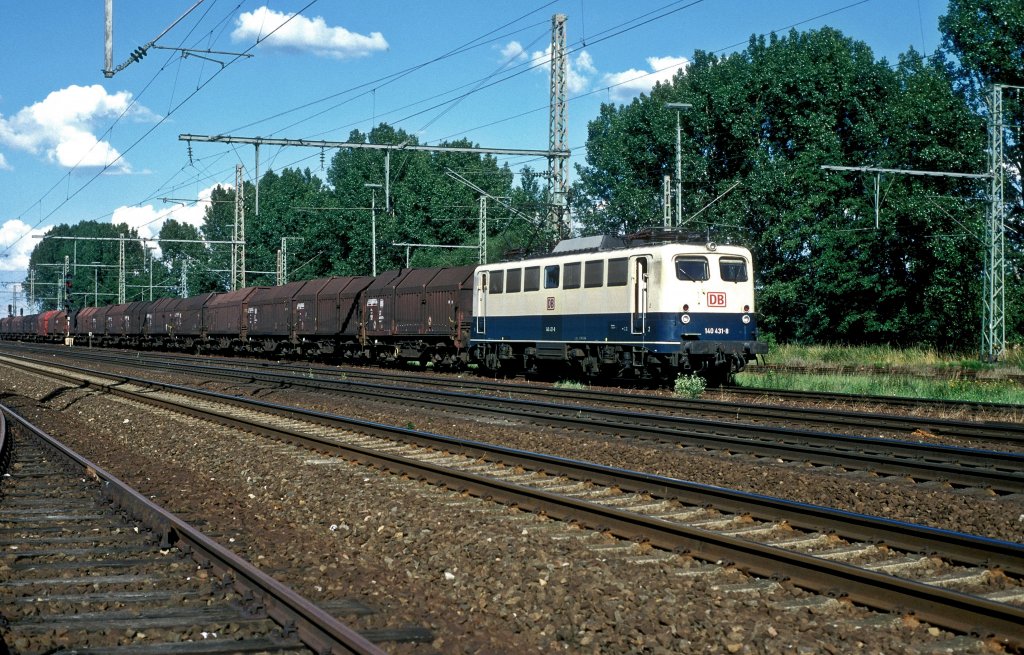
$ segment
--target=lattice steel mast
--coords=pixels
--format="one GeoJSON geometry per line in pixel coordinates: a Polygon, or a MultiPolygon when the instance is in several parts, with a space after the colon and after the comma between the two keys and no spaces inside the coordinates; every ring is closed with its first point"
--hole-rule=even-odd
{"type": "Polygon", "coordinates": [[[982,326],[980,360],[988,362],[998,361],[1005,351],[1005,254],[1004,153],[1004,132],[1002,98],[1002,91],[1005,86],[996,84],[992,89],[990,101],[989,129],[990,153],[989,171],[991,176],[989,216],[986,226],[986,259],[984,272],[982,326]]]}
{"type": "Polygon", "coordinates": [[[236,164],[235,196],[235,218],[233,230],[231,268],[231,290],[243,289],[246,285],[245,236],[244,197],[244,189],[243,168],[241,164],[236,164]]]}
{"type": "Polygon", "coordinates": [[[564,14],[555,14],[552,19],[549,125],[549,152],[553,154],[548,159],[548,222],[555,235],[560,238],[568,235],[566,221],[568,152],[567,135],[567,67],[565,22],[567,18],[564,14]]]}

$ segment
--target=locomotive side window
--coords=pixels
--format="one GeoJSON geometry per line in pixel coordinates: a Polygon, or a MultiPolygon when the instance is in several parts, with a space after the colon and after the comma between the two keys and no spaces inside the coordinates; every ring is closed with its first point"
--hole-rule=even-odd
{"type": "Polygon", "coordinates": [[[544,268],[544,288],[549,289],[558,288],[560,279],[559,272],[559,265],[551,265],[544,268]]]}
{"type": "Polygon", "coordinates": [[[628,258],[608,259],[608,281],[607,283],[609,287],[622,286],[626,286],[628,282],[628,258]]]}
{"type": "Polygon", "coordinates": [[[499,294],[503,292],[504,271],[499,270],[497,271],[490,271],[490,277],[489,292],[493,294],[499,294]]]}
{"type": "Polygon", "coordinates": [[[604,260],[594,260],[585,262],[584,277],[584,286],[587,288],[601,287],[604,283],[604,260]]]}
{"type": "Polygon", "coordinates": [[[581,262],[565,263],[564,270],[563,289],[573,289],[580,288],[581,284],[581,262]]]}
{"type": "Polygon", "coordinates": [[[709,268],[707,258],[702,256],[680,256],[675,259],[677,279],[691,281],[705,281],[709,279],[709,268]]]}
{"type": "Polygon", "coordinates": [[[508,269],[506,272],[506,287],[505,289],[506,293],[512,293],[519,292],[521,288],[521,279],[522,269],[518,268],[513,269],[508,269]]]}
{"type": "Polygon", "coordinates": [[[748,278],[746,262],[743,258],[722,257],[719,262],[721,279],[728,282],[746,282],[748,278]]]}
{"type": "Polygon", "coordinates": [[[524,291],[537,291],[540,287],[540,269],[537,265],[533,267],[528,267],[525,269],[524,282],[524,291]]]}

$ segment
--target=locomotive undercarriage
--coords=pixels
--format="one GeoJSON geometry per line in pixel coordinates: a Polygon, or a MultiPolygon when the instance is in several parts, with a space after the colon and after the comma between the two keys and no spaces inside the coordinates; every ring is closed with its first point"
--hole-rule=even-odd
{"type": "Polygon", "coordinates": [[[684,353],[656,353],[642,347],[605,344],[546,344],[499,343],[477,345],[471,355],[487,373],[504,377],[515,377],[519,372],[529,376],[560,376],[576,378],[628,381],[671,386],[679,375],[699,375],[707,380],[709,386],[719,386],[730,383],[733,375],[744,368],[745,360],[738,356],[718,351],[712,354],[695,356],[684,353]]]}
{"type": "MultiPolygon", "coordinates": [[[[250,354],[259,356],[301,358],[358,364],[376,364],[384,366],[414,366],[449,371],[461,371],[474,364],[485,374],[503,377],[529,376],[622,381],[671,386],[679,375],[695,374],[705,378],[711,387],[730,383],[734,374],[742,370],[746,363],[744,355],[708,348],[698,354],[682,352],[656,353],[642,347],[611,344],[559,343],[549,344],[500,342],[479,344],[469,350],[457,348],[451,340],[430,341],[407,339],[397,341],[373,340],[361,344],[358,340],[253,339],[244,341],[230,337],[208,338],[172,335],[163,337],[96,335],[91,338],[80,336],[75,341],[80,345],[125,347],[213,354],[250,354]]],[[[24,341],[44,341],[36,335],[17,335],[24,341]]]]}

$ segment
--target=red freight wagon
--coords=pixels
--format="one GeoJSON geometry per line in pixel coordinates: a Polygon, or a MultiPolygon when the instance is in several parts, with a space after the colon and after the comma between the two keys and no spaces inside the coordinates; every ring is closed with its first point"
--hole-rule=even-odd
{"type": "Polygon", "coordinates": [[[145,321],[145,310],[150,303],[142,301],[137,301],[129,303],[112,306],[106,317],[107,325],[107,336],[122,342],[133,339],[142,335],[145,321]]]}
{"type": "Polygon", "coordinates": [[[47,312],[45,329],[48,341],[55,342],[61,342],[70,330],[67,312],[61,310],[57,310],[52,312],[47,312]]]}
{"type": "Polygon", "coordinates": [[[147,335],[156,340],[161,340],[177,329],[177,323],[174,317],[176,308],[184,301],[180,298],[174,297],[170,298],[161,298],[152,302],[149,306],[145,317],[146,325],[145,330],[147,335]]]}
{"type": "Polygon", "coordinates": [[[360,296],[374,278],[367,276],[355,276],[353,277],[332,277],[316,296],[316,324],[315,335],[322,337],[348,337],[353,339],[359,335],[360,323],[360,296]]]}
{"type": "Polygon", "coordinates": [[[317,299],[320,293],[337,278],[332,277],[306,281],[293,295],[291,300],[293,320],[293,336],[298,339],[304,340],[317,334],[317,329],[319,321],[317,299]]]}
{"type": "Polygon", "coordinates": [[[170,329],[170,337],[188,339],[205,338],[208,327],[204,310],[207,303],[218,294],[207,293],[202,295],[182,299],[176,307],[173,315],[167,323],[173,326],[170,329]]]}
{"type": "Polygon", "coordinates": [[[47,310],[35,316],[34,327],[34,332],[40,341],[44,341],[47,340],[49,323],[51,318],[61,312],[58,310],[47,310]]]}
{"type": "Polygon", "coordinates": [[[268,349],[275,350],[277,344],[293,337],[294,316],[291,298],[307,283],[301,280],[280,286],[261,287],[249,296],[247,314],[247,333],[250,339],[261,337],[275,337],[268,340],[276,344],[268,349]]]}
{"type": "Polygon", "coordinates": [[[362,334],[368,339],[390,340],[395,332],[395,288],[412,269],[403,269],[384,272],[374,279],[363,294],[362,334]]]}
{"type": "Polygon", "coordinates": [[[250,299],[257,291],[268,287],[250,287],[215,295],[204,305],[204,317],[208,340],[217,340],[220,348],[225,349],[246,341],[249,323],[248,312],[250,299]]]}
{"type": "Polygon", "coordinates": [[[467,347],[472,318],[473,288],[476,265],[441,269],[425,287],[423,293],[424,297],[421,305],[424,309],[423,334],[449,336],[456,347],[467,347]]]}
{"type": "Polygon", "coordinates": [[[77,321],[77,333],[84,336],[88,336],[91,333],[95,338],[106,334],[106,319],[107,313],[113,308],[110,306],[102,307],[88,307],[84,308],[78,312],[77,321]]]}
{"type": "Polygon", "coordinates": [[[471,307],[474,266],[452,268],[416,269],[401,279],[395,290],[395,335],[400,337],[419,336],[457,337],[462,318],[461,313],[471,307]]]}

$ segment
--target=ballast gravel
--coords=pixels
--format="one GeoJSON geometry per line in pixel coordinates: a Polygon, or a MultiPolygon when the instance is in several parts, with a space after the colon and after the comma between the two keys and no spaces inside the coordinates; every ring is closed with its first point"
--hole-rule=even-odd
{"type": "MultiPolygon", "coordinates": [[[[380,645],[389,653],[919,653],[954,652],[1000,652],[999,647],[918,623],[913,617],[879,614],[797,589],[783,581],[759,580],[735,569],[672,555],[641,564],[630,558],[645,549],[598,534],[336,458],[330,458],[231,429],[82,390],[65,387],[0,366],[1,401],[134,486],[325,607],[354,599],[374,611],[340,616],[358,630],[428,630],[430,639],[415,642],[387,641],[380,645]]],[[[922,522],[922,512],[939,524],[950,520],[950,493],[913,491],[904,483],[852,480],[773,467],[762,473],[754,466],[723,461],[713,468],[705,458],[691,465],[681,458],[610,440],[573,439],[560,432],[520,426],[495,426],[409,407],[352,406],[342,398],[332,404],[311,395],[304,404],[393,423],[503,443],[691,479],[712,478],[726,487],[741,481],[750,488],[832,505],[862,498],[860,512],[881,509],[922,522]],[[945,504],[942,510],[925,509],[929,499],[945,504]]],[[[965,518],[988,503],[966,497],[961,511],[965,518]]],[[[304,393],[277,394],[276,401],[297,403],[304,393]]]]}

